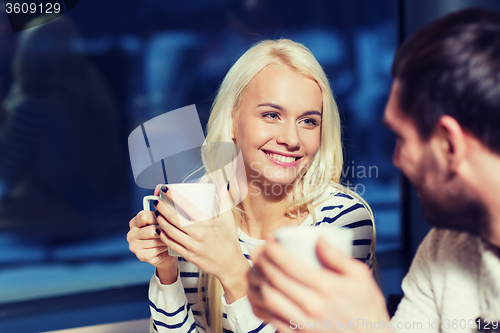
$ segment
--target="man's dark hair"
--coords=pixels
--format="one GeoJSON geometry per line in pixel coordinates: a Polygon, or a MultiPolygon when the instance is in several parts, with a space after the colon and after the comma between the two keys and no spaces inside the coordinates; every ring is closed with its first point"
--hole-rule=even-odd
{"type": "Polygon", "coordinates": [[[448,115],[454,118],[466,130],[470,132],[493,151],[500,154],[500,13],[477,8],[464,10],[448,15],[423,28],[404,42],[396,54],[391,73],[400,83],[400,106],[402,111],[414,119],[422,139],[429,138],[441,116],[448,115]]]}

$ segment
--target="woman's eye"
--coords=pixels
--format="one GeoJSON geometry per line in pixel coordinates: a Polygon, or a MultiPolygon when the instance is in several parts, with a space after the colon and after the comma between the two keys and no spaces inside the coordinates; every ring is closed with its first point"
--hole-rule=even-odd
{"type": "Polygon", "coordinates": [[[302,121],[307,125],[313,126],[317,126],[318,124],[316,120],[309,118],[307,118],[302,121]]]}
{"type": "Polygon", "coordinates": [[[273,119],[278,119],[279,117],[280,116],[276,113],[273,112],[264,114],[263,115],[264,118],[273,119]]]}

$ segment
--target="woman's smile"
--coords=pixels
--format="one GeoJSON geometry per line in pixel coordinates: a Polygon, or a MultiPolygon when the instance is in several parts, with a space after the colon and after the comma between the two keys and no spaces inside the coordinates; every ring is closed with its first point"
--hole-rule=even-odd
{"type": "Polygon", "coordinates": [[[292,155],[261,150],[265,153],[269,160],[276,164],[280,166],[287,167],[293,167],[297,165],[300,162],[301,156],[292,155]]]}

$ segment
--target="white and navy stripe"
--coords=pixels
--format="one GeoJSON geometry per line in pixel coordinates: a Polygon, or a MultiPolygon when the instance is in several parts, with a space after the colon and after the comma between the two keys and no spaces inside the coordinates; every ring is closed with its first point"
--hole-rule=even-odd
{"type": "MultiPolygon", "coordinates": [[[[364,262],[371,267],[372,261],[371,247],[373,232],[373,223],[364,205],[357,199],[347,194],[336,191],[331,187],[317,202],[321,203],[314,209],[318,221],[315,225],[311,214],[302,224],[312,226],[329,224],[333,227],[345,227],[354,230],[353,253],[354,257],[364,262]]],[[[152,319],[151,332],[205,332],[202,316],[203,306],[198,300],[198,285],[199,271],[197,267],[184,259],[180,257],[178,262],[183,289],[179,288],[180,293],[184,292],[185,303],[177,306],[173,311],[169,312],[158,308],[152,300],[150,300],[152,319]]],[[[223,312],[223,333],[275,333],[276,329],[269,325],[264,325],[262,321],[254,315],[250,309],[243,313],[237,313],[235,318],[229,318],[227,313],[223,312]]],[[[239,240],[242,251],[246,259],[252,264],[250,254],[256,246],[263,244],[265,241],[251,238],[239,230],[239,240]]],[[[162,295],[149,295],[153,297],[163,298],[167,303],[169,299],[183,300],[181,296],[160,292],[162,295]]],[[[206,290],[203,289],[204,295],[206,301],[206,290]]]]}

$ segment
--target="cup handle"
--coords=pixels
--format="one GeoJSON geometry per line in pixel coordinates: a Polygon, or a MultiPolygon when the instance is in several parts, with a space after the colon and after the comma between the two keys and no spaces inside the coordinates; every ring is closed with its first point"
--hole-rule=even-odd
{"type": "MultiPolygon", "coordinates": [[[[145,196],[143,199],[143,209],[146,211],[150,211],[150,201],[153,200],[161,200],[160,196],[150,195],[149,196],[145,196]]],[[[168,248],[168,251],[169,255],[174,256],[180,257],[180,254],[179,254],[170,248],[168,248]]]]}
{"type": "Polygon", "coordinates": [[[146,195],[143,199],[143,210],[148,211],[150,211],[150,203],[148,203],[152,200],[161,200],[159,196],[151,195],[147,196],[146,195]]]}

